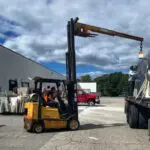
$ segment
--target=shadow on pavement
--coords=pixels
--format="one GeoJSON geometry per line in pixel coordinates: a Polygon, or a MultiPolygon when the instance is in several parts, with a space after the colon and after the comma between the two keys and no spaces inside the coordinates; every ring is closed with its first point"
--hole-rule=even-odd
{"type": "Polygon", "coordinates": [[[5,125],[0,125],[0,127],[3,127],[7,125],[5,125]]]}
{"type": "MultiPolygon", "coordinates": [[[[83,130],[88,130],[101,128],[116,127],[121,126],[125,126],[128,124],[124,123],[115,123],[113,124],[101,124],[97,125],[93,124],[89,124],[81,125],[78,131],[83,130]]],[[[71,130],[67,129],[48,129],[44,132],[42,133],[47,133],[51,132],[52,133],[64,132],[68,132],[71,130]]]]}
{"type": "Polygon", "coordinates": [[[49,133],[51,132],[52,133],[64,132],[67,132],[71,130],[67,129],[47,129],[42,133],[46,133],[44,134],[49,133]]]}
{"type": "Polygon", "coordinates": [[[89,124],[81,125],[79,130],[87,130],[100,128],[104,128],[113,127],[124,126],[128,125],[125,123],[116,123],[112,124],[101,124],[97,125],[93,124],[89,124]]]}

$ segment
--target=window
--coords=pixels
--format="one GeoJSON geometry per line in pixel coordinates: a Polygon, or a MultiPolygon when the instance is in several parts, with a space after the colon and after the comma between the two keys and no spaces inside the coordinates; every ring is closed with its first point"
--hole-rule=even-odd
{"type": "Polygon", "coordinates": [[[13,91],[16,90],[17,86],[18,88],[18,84],[17,80],[9,80],[9,91],[13,91]]]}
{"type": "Polygon", "coordinates": [[[29,82],[21,82],[21,86],[24,87],[29,87],[29,82]]]}

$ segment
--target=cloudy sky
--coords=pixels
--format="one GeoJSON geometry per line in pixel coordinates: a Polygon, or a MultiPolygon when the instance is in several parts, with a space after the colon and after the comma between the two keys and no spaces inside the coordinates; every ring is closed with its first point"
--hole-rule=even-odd
{"type": "MultiPolygon", "coordinates": [[[[144,37],[144,50],[146,54],[150,47],[150,12],[149,8],[150,4],[149,0],[99,0],[31,0],[0,0],[0,43],[5,46],[23,55],[41,63],[46,66],[64,74],[65,74],[65,53],[67,50],[67,42],[66,29],[67,21],[72,17],[79,17],[81,22],[90,24],[131,34],[144,37]]],[[[89,73],[93,76],[116,71],[120,71],[127,72],[129,65],[136,63],[139,49],[139,42],[116,37],[111,37],[104,35],[100,35],[95,38],[82,38],[76,37],[75,41],[76,43],[77,71],[78,75],[89,73]]]]}

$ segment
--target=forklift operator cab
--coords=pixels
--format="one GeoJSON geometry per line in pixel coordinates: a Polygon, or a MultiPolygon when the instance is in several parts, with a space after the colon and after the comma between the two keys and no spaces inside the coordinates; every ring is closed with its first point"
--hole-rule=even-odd
{"type": "Polygon", "coordinates": [[[74,112],[70,111],[70,107],[64,106],[65,105],[63,102],[63,101],[59,95],[58,96],[58,107],[54,107],[48,106],[47,105],[44,99],[42,91],[42,85],[44,85],[46,83],[51,84],[55,84],[59,90],[60,82],[64,83],[64,81],[63,80],[49,79],[45,79],[37,77],[33,79],[35,84],[35,93],[33,94],[32,95],[26,103],[25,101],[24,112],[24,128],[28,131],[38,133],[40,133],[47,129],[56,129],[67,128],[71,130],[77,130],[79,127],[79,123],[78,118],[76,112],[74,112]]]}

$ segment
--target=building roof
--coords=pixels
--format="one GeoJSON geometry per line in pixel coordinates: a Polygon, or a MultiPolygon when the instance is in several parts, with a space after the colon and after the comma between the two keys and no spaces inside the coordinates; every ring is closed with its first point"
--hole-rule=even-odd
{"type": "Polygon", "coordinates": [[[48,70],[49,71],[51,71],[55,73],[64,79],[65,79],[65,76],[63,74],[59,73],[52,69],[50,69],[47,67],[33,60],[22,55],[21,54],[14,51],[2,45],[0,45],[0,47],[4,48],[10,52],[11,52],[21,57],[23,57],[23,58],[28,60],[38,65],[39,65],[44,68],[48,70]]]}

